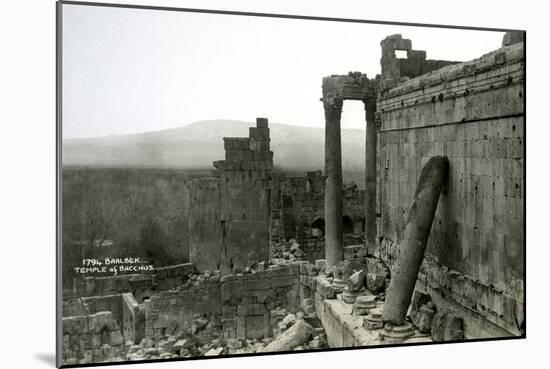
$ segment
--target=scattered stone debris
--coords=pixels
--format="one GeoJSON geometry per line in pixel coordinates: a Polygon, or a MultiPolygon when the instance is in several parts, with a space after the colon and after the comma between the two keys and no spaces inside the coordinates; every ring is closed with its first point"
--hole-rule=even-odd
{"type": "Polygon", "coordinates": [[[314,328],[303,320],[297,320],[293,325],[279,336],[272,342],[264,348],[261,352],[267,352],[290,351],[308,342],[315,332],[314,328]]]}

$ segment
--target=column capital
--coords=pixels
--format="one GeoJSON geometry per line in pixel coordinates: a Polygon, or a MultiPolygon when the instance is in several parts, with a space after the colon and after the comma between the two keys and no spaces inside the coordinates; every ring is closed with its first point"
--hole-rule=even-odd
{"type": "Polygon", "coordinates": [[[363,100],[365,110],[367,111],[371,111],[374,113],[376,110],[376,106],[377,98],[375,97],[371,97],[373,98],[367,98],[363,100]]]}
{"type": "Polygon", "coordinates": [[[343,106],[343,99],[340,95],[332,94],[328,94],[326,95],[322,95],[324,96],[320,99],[323,103],[324,109],[327,110],[337,110],[341,113],[343,106]]]}

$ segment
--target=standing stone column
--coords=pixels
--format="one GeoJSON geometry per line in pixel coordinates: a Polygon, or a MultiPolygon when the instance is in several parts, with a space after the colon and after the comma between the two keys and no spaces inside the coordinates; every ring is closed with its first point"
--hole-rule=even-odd
{"type": "Polygon", "coordinates": [[[343,258],[343,232],[342,228],[343,210],[342,197],[343,189],[342,170],[341,147],[341,127],[340,123],[343,101],[340,97],[328,96],[325,95],[322,100],[324,106],[326,123],[325,132],[325,171],[327,176],[325,190],[325,237],[326,259],[327,270],[337,265],[343,258]]]}
{"type": "Polygon", "coordinates": [[[410,210],[397,261],[393,268],[389,288],[386,294],[383,312],[383,322],[389,322],[395,325],[403,325],[415,286],[418,274],[423,258],[427,242],[443,184],[447,174],[448,166],[448,159],[439,155],[429,159],[422,169],[415,194],[414,201],[410,210]]]}
{"type": "Polygon", "coordinates": [[[376,151],[377,139],[375,118],[376,104],[375,98],[364,101],[366,116],[366,145],[365,158],[366,162],[365,169],[365,184],[366,188],[365,197],[365,237],[366,245],[369,255],[373,253],[376,246],[376,237],[377,233],[376,218],[376,169],[376,151]]]}

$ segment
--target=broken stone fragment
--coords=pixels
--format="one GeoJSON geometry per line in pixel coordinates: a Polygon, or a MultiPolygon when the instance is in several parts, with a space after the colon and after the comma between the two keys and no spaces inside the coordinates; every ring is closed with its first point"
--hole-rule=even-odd
{"type": "Polygon", "coordinates": [[[150,338],[145,338],[140,342],[140,346],[144,348],[150,348],[154,346],[154,341],[150,338]]]}
{"type": "Polygon", "coordinates": [[[172,338],[160,342],[159,341],[158,346],[161,351],[169,352],[171,352],[174,350],[174,346],[176,342],[176,339],[172,338]]]}
{"type": "Polygon", "coordinates": [[[80,364],[87,364],[92,363],[93,359],[93,351],[91,350],[85,350],[83,351],[82,352],[83,358],[82,358],[77,362],[80,364]]]}
{"type": "Polygon", "coordinates": [[[314,339],[308,343],[308,346],[313,349],[317,349],[321,347],[322,347],[321,341],[317,338],[315,339],[314,339]]]}
{"type": "Polygon", "coordinates": [[[259,352],[269,352],[290,351],[301,345],[306,344],[313,335],[314,331],[314,328],[303,320],[297,320],[295,324],[279,336],[268,345],[259,352]]]}
{"type": "Polygon", "coordinates": [[[308,263],[307,266],[307,275],[312,276],[317,276],[319,272],[319,270],[312,264],[308,263]]]}
{"type": "Polygon", "coordinates": [[[210,320],[208,318],[204,317],[201,317],[194,320],[192,326],[192,334],[196,334],[206,327],[210,320]]]}
{"type": "Polygon", "coordinates": [[[242,344],[240,340],[234,339],[228,339],[226,342],[227,347],[232,350],[236,350],[242,348],[242,344]]]}
{"type": "Polygon", "coordinates": [[[435,311],[426,305],[422,305],[419,309],[415,316],[412,323],[416,326],[420,333],[428,333],[431,331],[431,327],[434,315],[435,315],[435,311]]]}
{"type": "Polygon", "coordinates": [[[191,356],[191,351],[188,349],[183,349],[179,351],[180,358],[181,357],[187,357],[191,356]]]}
{"type": "Polygon", "coordinates": [[[177,329],[179,325],[178,321],[174,320],[171,320],[167,325],[164,332],[166,336],[174,336],[177,329]]]}
{"type": "Polygon", "coordinates": [[[296,318],[295,314],[289,314],[279,323],[279,327],[281,331],[285,330],[291,327],[296,322],[296,318]]]}
{"type": "Polygon", "coordinates": [[[179,340],[174,343],[173,348],[175,350],[192,349],[196,347],[196,343],[194,340],[190,339],[182,339],[184,340],[179,340]]]}
{"type": "Polygon", "coordinates": [[[307,305],[309,306],[305,306],[303,310],[305,314],[309,316],[315,314],[315,309],[314,305],[307,305]]]}
{"type": "Polygon", "coordinates": [[[317,280],[317,292],[325,299],[335,299],[336,297],[336,290],[332,288],[332,286],[330,282],[326,278],[318,277],[317,280]]]}
{"type": "Polygon", "coordinates": [[[159,349],[154,347],[150,347],[152,348],[147,348],[143,351],[145,356],[154,356],[159,355],[159,349]]]}
{"type": "Polygon", "coordinates": [[[298,258],[302,257],[306,254],[299,248],[294,251],[293,255],[298,258]]]}
{"type": "Polygon", "coordinates": [[[133,345],[129,347],[128,348],[127,353],[130,354],[136,353],[143,348],[140,347],[142,346],[137,345],[133,345]]]}
{"type": "Polygon", "coordinates": [[[452,341],[464,340],[463,322],[462,318],[459,317],[448,311],[444,311],[442,312],[437,312],[434,316],[431,327],[432,336],[433,342],[452,341]]]}
{"type": "Polygon", "coordinates": [[[207,351],[204,355],[205,356],[218,356],[222,354],[224,350],[224,348],[223,347],[219,347],[217,348],[213,348],[207,351]]]}
{"type": "Polygon", "coordinates": [[[373,308],[375,309],[370,309],[369,314],[364,318],[363,325],[366,329],[371,330],[384,328],[383,327],[382,310],[379,308],[373,308]]]}
{"type": "Polygon", "coordinates": [[[376,308],[376,303],[375,296],[373,295],[365,295],[361,296],[358,296],[355,300],[354,304],[353,305],[352,313],[355,315],[365,315],[369,314],[370,310],[376,308]]]}
{"type": "Polygon", "coordinates": [[[348,279],[347,283],[347,287],[349,291],[359,291],[365,288],[365,271],[364,273],[363,269],[352,274],[348,279]]]}
{"type": "Polygon", "coordinates": [[[366,285],[368,290],[374,293],[379,293],[385,290],[386,283],[385,278],[386,277],[382,274],[371,273],[367,273],[366,278],[366,285]]]}
{"type": "Polygon", "coordinates": [[[315,261],[315,267],[319,272],[323,272],[325,270],[326,264],[326,259],[319,259],[315,261]]]}

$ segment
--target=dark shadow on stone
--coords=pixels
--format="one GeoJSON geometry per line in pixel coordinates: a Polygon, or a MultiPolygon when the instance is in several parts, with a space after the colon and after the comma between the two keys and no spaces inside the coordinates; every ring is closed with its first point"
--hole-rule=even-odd
{"type": "Polygon", "coordinates": [[[42,362],[50,365],[53,367],[57,366],[56,365],[56,359],[55,354],[49,353],[35,353],[34,356],[36,359],[42,362]]]}

